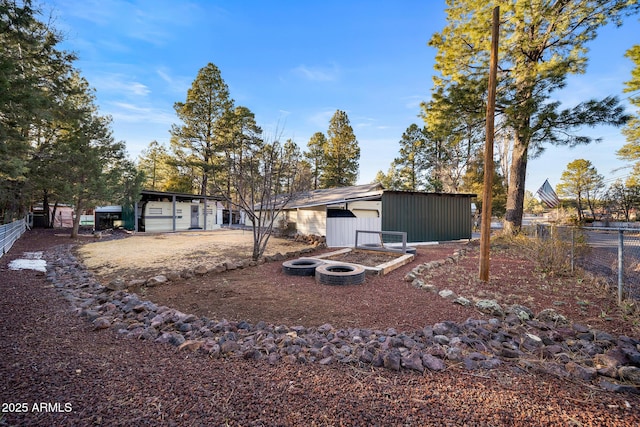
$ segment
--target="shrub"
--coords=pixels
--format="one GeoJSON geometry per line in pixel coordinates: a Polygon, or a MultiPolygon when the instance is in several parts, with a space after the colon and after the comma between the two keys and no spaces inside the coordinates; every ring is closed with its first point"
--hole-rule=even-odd
{"type": "Polygon", "coordinates": [[[530,231],[535,235],[529,235],[522,233],[515,235],[508,235],[504,233],[495,238],[496,247],[510,246],[535,263],[539,271],[552,276],[567,276],[573,274],[571,262],[572,254],[575,259],[585,255],[589,248],[585,243],[585,238],[583,234],[576,230],[572,237],[571,229],[562,227],[543,227],[539,229],[530,231]],[[572,249],[572,238],[573,240],[573,252],[572,249]]]}

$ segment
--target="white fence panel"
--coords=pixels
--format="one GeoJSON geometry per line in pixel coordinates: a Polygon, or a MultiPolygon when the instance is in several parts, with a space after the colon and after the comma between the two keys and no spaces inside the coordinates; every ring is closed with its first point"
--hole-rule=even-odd
{"type": "MultiPolygon", "coordinates": [[[[381,218],[327,218],[327,225],[326,238],[328,247],[355,247],[355,234],[356,230],[381,231],[381,218]]],[[[370,234],[361,234],[359,244],[374,243],[379,243],[379,235],[370,234]]]]}
{"type": "Polygon", "coordinates": [[[27,226],[26,219],[21,219],[5,225],[0,225],[0,245],[2,246],[2,250],[0,256],[1,257],[10,250],[13,244],[26,230],[27,226]]]}

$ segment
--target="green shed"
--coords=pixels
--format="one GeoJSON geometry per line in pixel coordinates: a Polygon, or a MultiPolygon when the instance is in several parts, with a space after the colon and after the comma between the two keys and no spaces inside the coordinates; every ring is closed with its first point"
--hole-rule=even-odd
{"type": "Polygon", "coordinates": [[[431,193],[385,190],[382,195],[382,204],[381,220],[382,230],[389,231],[403,231],[407,233],[407,242],[421,242],[446,241],[472,238],[472,200],[476,195],[470,194],[431,193]]]}

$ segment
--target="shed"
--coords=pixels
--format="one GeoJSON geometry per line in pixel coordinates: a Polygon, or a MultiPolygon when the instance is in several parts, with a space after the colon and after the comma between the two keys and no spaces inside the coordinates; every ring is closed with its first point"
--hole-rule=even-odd
{"type": "Polygon", "coordinates": [[[207,196],[179,193],[142,190],[140,201],[136,203],[135,209],[136,215],[136,231],[159,232],[200,229],[205,230],[219,229],[222,222],[222,212],[218,207],[219,197],[207,196]]]}
{"type": "Polygon", "coordinates": [[[435,193],[393,191],[384,190],[382,197],[382,229],[386,231],[406,231],[408,242],[420,242],[447,241],[463,239],[470,239],[472,235],[472,200],[476,194],[435,193]]]}
{"type": "MultiPolygon", "coordinates": [[[[48,216],[51,222],[50,226],[53,228],[70,228],[73,226],[74,212],[73,206],[65,205],[50,206],[48,207],[49,211],[48,216]]],[[[46,226],[47,219],[47,215],[42,205],[32,207],[33,222],[33,226],[37,228],[46,226]]]]}
{"type": "Polygon", "coordinates": [[[122,206],[116,205],[106,206],[96,207],[94,214],[94,226],[95,230],[103,230],[117,228],[124,228],[123,215],[123,210],[122,206]]]}
{"type": "MultiPolygon", "coordinates": [[[[355,242],[355,230],[382,231],[406,231],[408,242],[447,241],[446,240],[471,239],[472,223],[471,201],[475,194],[458,194],[390,191],[383,188],[380,183],[310,191],[295,195],[285,205],[280,220],[295,225],[295,229],[301,234],[326,236],[327,246],[334,247],[354,246],[355,242]]],[[[371,235],[358,243],[373,243],[378,236],[371,235]]]]}
{"type": "Polygon", "coordinates": [[[301,234],[325,236],[329,247],[351,246],[355,245],[355,230],[359,229],[379,231],[381,226],[381,198],[384,188],[378,183],[364,185],[318,190],[298,194],[288,203],[289,221],[295,223],[296,230],[301,234]]]}

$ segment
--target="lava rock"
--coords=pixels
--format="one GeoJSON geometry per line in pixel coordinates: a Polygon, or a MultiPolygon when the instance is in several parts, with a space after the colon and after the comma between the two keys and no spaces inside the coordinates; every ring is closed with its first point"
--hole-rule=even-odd
{"type": "Polygon", "coordinates": [[[422,362],[423,366],[432,371],[443,371],[446,367],[445,362],[441,359],[430,354],[422,354],[422,362]]]}
{"type": "Polygon", "coordinates": [[[568,325],[569,323],[565,316],[559,314],[556,310],[549,308],[550,309],[545,309],[540,312],[536,317],[539,321],[547,323],[552,323],[556,325],[568,325]]]}
{"type": "Polygon", "coordinates": [[[480,300],[476,302],[475,307],[480,311],[486,314],[489,314],[493,316],[500,317],[504,317],[505,313],[501,306],[494,300],[480,300]]]}

